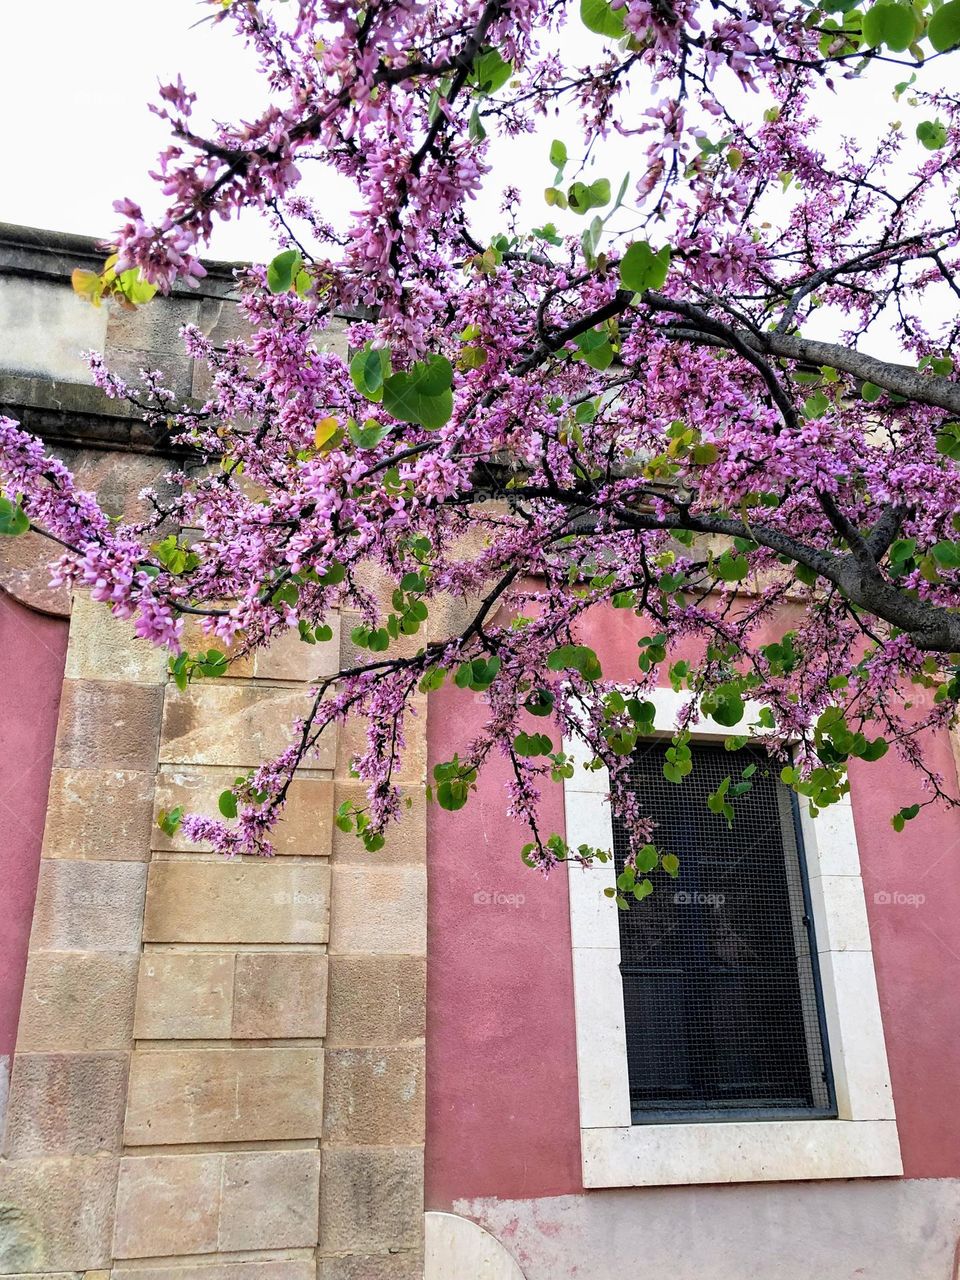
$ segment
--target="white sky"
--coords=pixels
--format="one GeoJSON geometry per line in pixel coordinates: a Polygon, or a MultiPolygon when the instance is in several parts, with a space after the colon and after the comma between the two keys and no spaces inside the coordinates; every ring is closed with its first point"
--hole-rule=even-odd
{"type": "MultiPolygon", "coordinates": [[[[225,25],[201,21],[211,10],[197,0],[45,0],[44,4],[7,3],[2,20],[4,70],[0,80],[0,156],[4,178],[0,192],[0,220],[106,237],[119,225],[111,201],[127,194],[155,213],[163,199],[147,172],[168,137],[164,124],[146,109],[159,84],[181,73],[188,86],[200,93],[195,115],[199,128],[209,119],[250,118],[262,104],[263,96],[251,59],[225,25]]],[[[509,182],[519,187],[529,205],[525,227],[553,219],[562,230],[580,232],[584,220],[547,209],[541,192],[554,176],[546,158],[551,138],[561,135],[569,142],[576,131],[562,120],[544,122],[539,133],[500,144],[495,153],[495,174],[474,214],[474,227],[482,237],[501,229],[498,213],[501,188],[509,182]]],[[[824,92],[820,110],[825,123],[820,137],[829,151],[830,136],[841,128],[866,142],[877,136],[889,120],[903,119],[911,156],[923,154],[911,136],[923,112],[904,101],[894,104],[891,87],[909,74],[898,68],[873,69],[865,81],[840,81],[837,96],[824,92]]],[[[273,256],[267,225],[253,212],[218,226],[208,256],[230,259],[273,256]]],[[[631,142],[616,138],[603,144],[600,165],[590,176],[608,176],[615,191],[625,170],[639,174],[639,164],[631,164],[631,142]]],[[[574,19],[562,38],[566,54],[577,63],[601,44],[574,19]]],[[[353,204],[343,186],[329,185],[324,192],[331,220],[339,223],[353,204]]]]}

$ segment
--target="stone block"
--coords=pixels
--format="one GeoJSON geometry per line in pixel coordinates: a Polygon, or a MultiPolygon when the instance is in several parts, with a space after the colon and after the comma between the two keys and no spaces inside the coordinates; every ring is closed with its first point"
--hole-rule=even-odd
{"type": "MultiPolygon", "coordinates": [[[[332,824],[332,854],[335,861],[343,863],[352,862],[371,867],[394,863],[424,863],[426,858],[426,801],[424,788],[419,787],[404,788],[404,798],[410,801],[409,809],[404,806],[398,821],[388,826],[385,846],[375,853],[369,853],[354,832],[344,832],[332,824]]],[[[337,807],[347,800],[361,807],[366,804],[366,788],[363,783],[337,780],[332,804],[337,807]]]]}
{"type": "Polygon", "coordinates": [[[52,772],[43,842],[43,857],[56,858],[149,861],[153,814],[154,774],[146,772],[92,769],[56,769],[52,772]]]}
{"type": "Polygon", "coordinates": [[[311,645],[301,640],[298,630],[291,629],[273,639],[268,648],[261,648],[231,664],[229,671],[230,676],[249,677],[267,680],[305,682],[315,681],[336,673],[340,668],[340,618],[338,613],[333,613],[326,619],[333,632],[331,640],[311,645]]]}
{"type": "Polygon", "coordinates": [[[321,1245],[324,1252],[367,1254],[372,1252],[403,1249],[418,1250],[422,1247],[423,1191],[423,1150],[416,1148],[324,1148],[321,1193],[321,1245]]]}
{"type": "Polygon", "coordinates": [[[424,1138],[424,1048],[372,1048],[327,1049],[325,1060],[324,1142],[352,1146],[420,1143],[424,1138]]]}
{"type": "MultiPolygon", "coordinates": [[[[276,855],[325,856],[330,854],[333,825],[334,787],[332,780],[316,778],[295,778],[289,787],[286,806],[271,835],[276,855]]],[[[221,791],[232,785],[237,774],[235,769],[215,769],[199,766],[164,766],[158,774],[155,801],[155,812],[183,806],[187,812],[219,817],[218,800],[221,791]]],[[[154,850],[209,851],[209,843],[193,844],[178,829],[171,838],[153,822],[150,837],[154,850]]]]}
{"type": "Polygon", "coordinates": [[[185,325],[198,323],[202,304],[198,299],[190,297],[166,296],[155,298],[151,305],[130,310],[112,306],[109,310],[106,353],[109,361],[111,349],[117,346],[144,353],[144,361],[151,369],[157,366],[156,354],[163,353],[184,356],[184,343],[179,330],[185,325]]]}
{"type": "Polygon", "coordinates": [[[127,1054],[16,1053],[6,1119],[3,1154],[14,1159],[50,1155],[94,1155],[120,1151],[128,1062],[127,1054]]]}
{"type": "Polygon", "coordinates": [[[158,861],[150,864],[144,918],[144,940],[162,942],[247,943],[323,943],[328,938],[330,869],[321,862],[262,861],[158,861]]]}
{"type": "MultiPolygon", "coordinates": [[[[369,1255],[352,1254],[347,1256],[319,1258],[317,1280],[424,1280],[424,1262],[422,1253],[418,1250],[405,1250],[400,1253],[369,1255]]],[[[475,1280],[474,1277],[462,1277],[462,1280],[475,1280]]]]}
{"type": "Polygon", "coordinates": [[[215,347],[221,348],[231,341],[243,340],[250,335],[249,323],[234,301],[216,298],[205,298],[201,300],[198,326],[207,336],[215,347]]]}
{"type": "Polygon", "coordinates": [[[28,1159],[0,1162],[0,1273],[14,1274],[110,1267],[118,1161],[117,1157],[76,1157],[28,1159]]]}
{"type": "MultiPolygon", "coordinates": [[[[251,767],[279,755],[294,739],[293,724],[309,710],[310,701],[306,690],[274,687],[221,683],[193,685],[182,691],[168,685],[163,711],[163,728],[159,759],[166,764],[197,764],[251,767]]],[[[328,730],[322,737],[319,754],[310,758],[310,768],[332,769],[335,756],[335,734],[328,730]]]]}
{"type": "MultiPolygon", "coordinates": [[[[402,757],[394,771],[394,782],[419,787],[425,786],[427,765],[426,730],[426,699],[416,697],[410,705],[416,709],[416,717],[408,713],[404,723],[404,733],[407,743],[402,757]]],[[[348,778],[355,757],[362,756],[367,750],[367,720],[361,716],[351,716],[338,729],[336,757],[336,777],[348,778]]]]}
{"type": "Polygon", "coordinates": [[[232,1036],[238,1039],[316,1038],[324,1036],[326,1019],[327,977],[327,956],[314,953],[287,952],[243,952],[236,956],[232,1036]]]}
{"type": "Polygon", "coordinates": [[[54,760],[56,766],[154,772],[156,765],[163,687],[103,681],[64,679],[54,760]]]}
{"type": "Polygon", "coordinates": [[[329,948],[331,953],[426,955],[426,873],[423,867],[407,866],[365,867],[349,865],[334,867],[332,886],[332,917],[329,948]]]}
{"type": "Polygon", "coordinates": [[[136,1002],[134,1033],[137,1039],[201,1039],[230,1038],[233,997],[234,958],[232,954],[176,952],[150,950],[141,957],[136,1002]]]}
{"type": "Polygon", "coordinates": [[[136,1050],[132,1057],[124,1138],[129,1146],[284,1140],[320,1137],[321,1129],[323,1057],[321,1048],[289,1048],[136,1050]]]}
{"type": "Polygon", "coordinates": [[[41,862],[31,938],[31,950],[79,950],[109,952],[138,952],[140,945],[147,867],[140,863],[79,861],[44,858],[41,862]]]}
{"type": "Polygon", "coordinates": [[[74,596],[65,669],[66,678],[153,684],[165,683],[169,656],[167,650],[137,636],[131,622],[116,618],[104,603],[93,600],[82,591],[74,596]]]}
{"type": "Polygon", "coordinates": [[[312,1258],[293,1258],[264,1261],[244,1260],[239,1259],[224,1263],[206,1262],[197,1264],[187,1263],[176,1265],[127,1268],[121,1265],[114,1268],[111,1274],[113,1280],[316,1280],[316,1265],[312,1258]]]}
{"type": "MultiPolygon", "coordinates": [[[[382,660],[383,655],[357,645],[351,637],[354,630],[365,623],[363,615],[357,611],[343,610],[341,616],[341,636],[339,662],[341,669],[348,669],[368,665],[382,660]]],[[[401,635],[390,643],[389,657],[413,657],[425,646],[425,636],[422,630],[414,635],[401,635]]],[[[393,589],[392,585],[386,596],[380,597],[387,600],[393,589]]]]}
{"type": "Polygon", "coordinates": [[[138,962],[136,953],[33,951],[28,958],[18,1031],[17,1052],[53,1050],[64,1052],[128,1049],[131,1045],[138,962]]]}
{"type": "Polygon", "coordinates": [[[318,1235],[320,1152],[315,1150],[227,1153],[224,1158],[219,1243],[221,1252],[307,1247],[315,1248],[318,1235]]]}
{"type": "Polygon", "coordinates": [[[391,1045],[424,1038],[426,1016],[426,961],[423,957],[399,955],[337,955],[330,957],[326,1035],[325,1042],[328,1048],[335,1046],[391,1045]]]}
{"type": "Polygon", "coordinates": [[[223,1171],[223,1156],[218,1153],[162,1156],[132,1156],[123,1158],[120,1166],[113,1251],[116,1258],[147,1258],[215,1252],[217,1248],[221,1182],[223,1171]]]}

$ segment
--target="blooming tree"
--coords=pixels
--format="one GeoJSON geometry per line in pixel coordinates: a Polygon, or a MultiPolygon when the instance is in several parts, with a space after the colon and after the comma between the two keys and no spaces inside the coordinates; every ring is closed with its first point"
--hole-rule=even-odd
{"type": "MultiPolygon", "coordinates": [[[[419,695],[449,682],[484,694],[485,724],[431,778],[431,797],[447,810],[462,808],[491,755],[510,761],[509,809],[530,827],[524,859],[545,869],[560,859],[597,856],[538,827],[540,788],[573,772],[562,740],[578,732],[610,772],[613,806],[632,838],[637,873],[677,873],[625,779],[629,753],[654,722],[649,690],[666,679],[689,694],[663,769],[678,785],[690,770],[689,727],[698,711],[767,747],[786,781],[816,809],[845,794],[847,763],[897,750],[921,772],[927,804],[947,797],[922,757],[922,733],[954,723],[960,690],[960,389],[950,355],[957,341],[960,96],[948,90],[947,58],[960,43],[960,1],[828,0],[463,0],[218,1],[210,16],[254,49],[271,101],[257,117],[204,134],[193,122],[195,95],[180,82],[162,87],[157,111],[172,131],[158,168],[167,214],[153,224],[129,198],[116,205],[125,220],[104,273],[77,279],[80,290],[132,305],[204,274],[198,255],[216,221],[253,207],[274,221],[282,252],[241,280],[250,336],[219,351],[194,327],[183,332],[189,354],[210,366],[213,388],[205,405],[178,405],[155,373],[131,391],[94,360],[97,381],[110,395],[130,395],[173,435],[187,459],[144,523],[117,524],[13,421],[0,420],[3,532],[40,529],[65,548],[54,572],[169,649],[177,683],[223,674],[229,660],[295,627],[305,645],[327,644],[338,606],[363,616],[352,638],[367,660],[317,682],[288,748],[220,797],[224,822],[174,812],[162,820],[229,853],[266,852],[293,773],[331,723],[359,714],[368,734],[354,768],[369,786],[367,802],[337,815],[374,852],[403,805],[394,777],[419,695]],[[470,201],[503,172],[491,159],[506,140],[537,131],[553,181],[538,208],[505,187],[500,231],[471,222],[470,201]],[[864,147],[835,130],[853,80],[889,76],[906,118],[864,147]],[[608,680],[580,625],[598,607],[635,615],[638,667],[631,687],[608,680]],[[354,190],[349,226],[326,219],[321,177],[334,172],[354,190]],[[349,316],[350,361],[323,348],[332,317],[349,316]],[[460,630],[436,622],[449,599],[473,602],[460,630]],[[207,633],[197,653],[182,646],[186,618],[207,633]],[[605,169],[628,143],[633,178],[605,169]],[[577,121],[569,138],[556,138],[555,118],[577,121]]],[[[709,800],[729,820],[750,778],[732,776],[709,800]]],[[[892,815],[898,829],[920,809],[915,804],[892,815]]]]}

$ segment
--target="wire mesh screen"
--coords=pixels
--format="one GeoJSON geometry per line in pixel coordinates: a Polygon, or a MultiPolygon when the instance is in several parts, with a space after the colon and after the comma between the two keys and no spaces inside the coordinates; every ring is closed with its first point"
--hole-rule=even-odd
{"type": "MultiPolygon", "coordinates": [[[[747,748],[733,753],[711,744],[693,745],[693,771],[679,786],[664,779],[662,767],[667,742],[643,743],[631,761],[631,774],[646,811],[659,824],[653,838],[659,850],[680,857],[680,877],[619,915],[629,1077],[634,1120],[720,1118],[732,1113],[826,1115],[835,1114],[820,1014],[819,983],[790,792],[771,769],[765,753],[747,748]],[[748,764],[757,764],[750,792],[736,800],[733,827],[708,810],[706,800],[728,774],[736,782],[748,764]]],[[[628,851],[624,830],[614,820],[614,847],[618,874],[628,851]]]]}

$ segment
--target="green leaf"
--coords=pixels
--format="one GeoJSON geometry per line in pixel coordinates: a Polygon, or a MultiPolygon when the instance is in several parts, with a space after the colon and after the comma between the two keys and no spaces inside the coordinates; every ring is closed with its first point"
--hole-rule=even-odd
{"type": "Polygon", "coordinates": [[[565,645],[552,652],[547,659],[547,667],[554,672],[570,669],[578,671],[585,679],[592,682],[600,678],[602,674],[601,665],[594,651],[587,646],[565,645]]]}
{"type": "Polygon", "coordinates": [[[667,278],[671,256],[670,246],[664,246],[655,253],[647,241],[637,241],[628,248],[620,264],[620,278],[624,288],[637,292],[662,288],[667,278]]]}
{"type": "Polygon", "coordinates": [[[453,368],[444,356],[433,355],[425,362],[416,362],[408,372],[395,373],[383,383],[383,404],[386,411],[398,420],[419,425],[429,430],[439,429],[451,418],[453,406],[452,387],[453,368]]]}
{"type": "Polygon", "coordinates": [[[941,541],[931,548],[931,552],[938,564],[945,568],[952,569],[960,568],[960,543],[949,541],[941,541]]]}
{"type": "Polygon", "coordinates": [[[551,144],[549,154],[550,163],[558,169],[562,169],[566,163],[568,158],[567,149],[565,143],[559,140],[554,140],[551,144]]]}
{"type": "Polygon", "coordinates": [[[830,407],[830,402],[823,392],[818,391],[806,399],[803,406],[803,411],[804,417],[810,420],[820,419],[830,407]]]}
{"type": "Polygon", "coordinates": [[[232,790],[225,790],[220,794],[218,802],[218,807],[221,814],[228,819],[236,818],[238,811],[237,797],[232,790]]]}
{"type": "Polygon", "coordinates": [[[302,265],[301,254],[295,249],[289,249],[276,256],[267,267],[267,284],[271,292],[278,294],[289,291],[302,265]]]}
{"type": "Polygon", "coordinates": [[[645,878],[633,887],[633,896],[639,901],[641,901],[653,893],[653,883],[647,878],[645,878]]]}
{"type": "Polygon", "coordinates": [[[166,834],[171,837],[175,834],[182,820],[184,813],[184,806],[178,806],[168,811],[162,809],[158,814],[157,823],[158,827],[166,834]]]}
{"type": "Polygon", "coordinates": [[[908,6],[882,0],[864,14],[862,21],[862,33],[864,41],[873,48],[883,44],[895,52],[901,52],[907,49],[914,39],[915,27],[913,11],[908,6]]]}
{"type": "Polygon", "coordinates": [[[27,533],[30,527],[29,520],[22,508],[17,504],[5,498],[0,498],[0,535],[14,537],[27,533]]]}
{"type": "Polygon", "coordinates": [[[594,33],[616,39],[623,37],[626,33],[625,23],[626,5],[614,10],[608,0],[580,0],[580,17],[586,27],[594,33]]]}
{"type": "Polygon", "coordinates": [[[526,699],[524,703],[525,708],[534,716],[542,717],[549,716],[555,704],[554,694],[548,689],[541,688],[532,692],[526,699]]]}
{"type": "Polygon", "coordinates": [[[936,448],[938,452],[953,460],[960,460],[960,423],[948,423],[936,437],[936,448]]]}
{"type": "Polygon", "coordinates": [[[390,356],[389,349],[384,347],[375,348],[368,342],[353,358],[350,365],[350,372],[353,383],[358,392],[370,401],[381,401],[383,394],[383,383],[390,373],[390,356]]]}
{"type": "Polygon", "coordinates": [[[861,392],[861,398],[868,403],[875,403],[883,394],[883,389],[870,381],[862,383],[861,392]]]}
{"type": "Polygon", "coordinates": [[[591,367],[601,371],[609,367],[614,357],[614,352],[605,330],[593,329],[577,336],[573,341],[578,349],[580,358],[591,367]]]}
{"type": "Polygon", "coordinates": [[[367,419],[361,426],[351,419],[348,425],[348,433],[353,443],[361,450],[368,450],[377,446],[393,429],[393,424],[382,424],[373,419],[367,419]]]}
{"type": "Polygon", "coordinates": [[[496,92],[507,82],[513,71],[512,63],[504,60],[496,49],[489,49],[479,55],[475,60],[468,81],[481,96],[488,96],[496,92]]]}
{"type": "Polygon", "coordinates": [[[679,874],[679,858],[673,854],[664,854],[661,859],[661,864],[664,870],[671,878],[676,879],[679,874]]]}
{"type": "Polygon", "coordinates": [[[917,138],[925,148],[931,151],[936,151],[942,148],[947,140],[947,128],[939,119],[935,121],[926,120],[917,125],[916,134],[917,138]]]}
{"type": "Polygon", "coordinates": [[[944,52],[960,44],[960,0],[951,0],[942,6],[931,17],[927,33],[930,42],[938,52],[944,52]]]}
{"type": "Polygon", "coordinates": [[[460,809],[466,804],[469,794],[469,784],[461,778],[455,778],[438,783],[436,790],[437,800],[441,808],[450,811],[456,811],[460,809]]]}
{"type": "Polygon", "coordinates": [[[589,185],[582,182],[574,182],[567,192],[567,198],[571,211],[582,215],[594,208],[599,208],[609,203],[611,196],[611,190],[609,180],[602,177],[589,185]]]}

